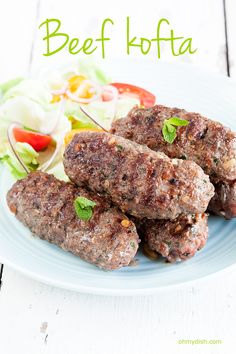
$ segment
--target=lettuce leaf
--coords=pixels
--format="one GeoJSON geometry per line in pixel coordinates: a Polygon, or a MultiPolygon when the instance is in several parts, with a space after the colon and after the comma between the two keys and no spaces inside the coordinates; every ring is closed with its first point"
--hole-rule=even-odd
{"type": "MultiPolygon", "coordinates": [[[[51,105],[46,108],[41,104],[26,96],[20,95],[7,99],[0,107],[0,156],[3,163],[8,167],[15,178],[21,178],[25,176],[25,172],[19,162],[15,157],[11,150],[7,136],[7,129],[12,122],[18,122],[23,126],[36,131],[47,132],[51,130],[56,126],[56,128],[52,135],[53,140],[57,143],[61,144],[66,133],[71,130],[71,124],[66,116],[59,111],[59,106],[55,106],[51,105]],[[58,117],[60,113],[60,120],[58,123],[58,117]]],[[[16,143],[16,148],[27,166],[30,171],[35,170],[38,166],[38,155],[30,145],[22,143],[16,143]]],[[[51,150],[47,152],[43,152],[44,158],[49,160],[50,156],[51,150]]],[[[58,150],[58,159],[61,158],[61,150],[58,150]]]]}
{"type": "MultiPolygon", "coordinates": [[[[109,130],[111,126],[113,120],[118,118],[125,117],[128,113],[135,105],[139,105],[141,103],[138,99],[130,97],[119,98],[116,103],[113,101],[104,102],[102,101],[94,101],[90,103],[86,106],[87,111],[91,114],[102,127],[109,130]]],[[[98,126],[85,115],[83,113],[80,109],[77,103],[68,100],[66,104],[65,115],[67,115],[72,124],[72,129],[89,128],[95,128],[98,126]]]]}
{"type": "Polygon", "coordinates": [[[45,84],[41,81],[33,79],[26,79],[22,80],[16,85],[7,90],[3,97],[3,101],[5,102],[7,100],[11,98],[18,97],[26,97],[31,100],[41,105],[42,107],[47,108],[47,107],[50,103],[52,99],[52,95],[49,89],[46,84],[45,84]]]}
{"type": "Polygon", "coordinates": [[[17,78],[13,79],[12,79],[6,82],[1,84],[0,87],[0,98],[1,100],[1,96],[2,98],[6,93],[7,92],[12,88],[18,84],[24,79],[20,77],[17,78]]]}
{"type": "Polygon", "coordinates": [[[111,82],[111,78],[104,73],[92,60],[80,60],[78,64],[78,67],[79,73],[87,77],[91,80],[101,85],[105,85],[111,82]]]}
{"type": "Polygon", "coordinates": [[[65,174],[63,162],[61,161],[60,161],[47,171],[49,174],[53,174],[54,176],[60,180],[62,180],[66,182],[70,181],[69,180],[68,176],[65,174]]]}
{"type": "Polygon", "coordinates": [[[58,69],[52,68],[46,70],[42,70],[42,71],[38,73],[38,80],[43,81],[49,90],[57,90],[62,88],[66,84],[68,79],[74,76],[78,75],[82,75],[93,81],[98,84],[105,85],[111,82],[111,78],[105,74],[103,70],[102,70],[91,60],[85,59],[87,60],[79,60],[79,62],[68,65],[69,64],[59,67],[58,69]]]}
{"type": "Polygon", "coordinates": [[[27,173],[20,167],[16,165],[20,163],[15,159],[15,162],[13,157],[7,154],[2,157],[0,157],[0,163],[4,164],[9,170],[11,174],[12,174],[14,178],[19,179],[26,177],[27,173]]]}
{"type": "Polygon", "coordinates": [[[39,156],[39,153],[38,153],[34,150],[32,146],[27,143],[25,143],[17,142],[15,145],[16,152],[19,154],[24,163],[30,167],[31,167],[32,170],[35,170],[38,166],[39,165],[37,160],[39,156]]]}

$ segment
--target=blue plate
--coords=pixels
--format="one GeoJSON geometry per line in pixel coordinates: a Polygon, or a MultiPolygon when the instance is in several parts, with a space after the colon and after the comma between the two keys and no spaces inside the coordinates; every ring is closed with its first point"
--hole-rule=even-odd
{"type": "MultiPolygon", "coordinates": [[[[25,274],[37,280],[57,286],[82,292],[116,295],[132,295],[152,293],[158,291],[191,282],[214,275],[236,265],[236,220],[226,221],[222,218],[211,216],[209,220],[210,234],[206,247],[199,252],[195,257],[185,262],[174,264],[167,264],[163,260],[153,261],[138,253],[136,265],[127,267],[113,272],[107,272],[99,269],[89,264],[51,244],[33,237],[28,229],[21,225],[9,211],[6,204],[5,197],[6,193],[14,181],[6,169],[0,169],[0,260],[4,263],[25,274]]],[[[129,60],[115,60],[111,63],[106,63],[106,69],[115,81],[128,82],[141,86],[156,93],[158,103],[184,108],[191,111],[197,111],[236,130],[236,83],[227,78],[210,74],[197,70],[189,65],[176,65],[164,63],[145,62],[136,60],[134,67],[129,60]]]]}

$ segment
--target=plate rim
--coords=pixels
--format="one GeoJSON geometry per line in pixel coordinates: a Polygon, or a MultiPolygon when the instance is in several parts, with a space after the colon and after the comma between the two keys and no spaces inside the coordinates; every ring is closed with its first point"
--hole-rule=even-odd
{"type": "Polygon", "coordinates": [[[194,285],[202,283],[203,284],[208,281],[223,275],[224,274],[232,273],[236,268],[236,263],[225,267],[208,275],[202,276],[193,280],[189,280],[180,282],[175,284],[170,284],[162,286],[150,287],[142,289],[143,288],[131,288],[133,289],[116,288],[112,289],[108,288],[101,288],[89,286],[78,285],[74,286],[67,283],[50,278],[46,278],[38,274],[16,265],[6,260],[5,262],[1,256],[0,261],[3,265],[7,265],[10,269],[14,270],[32,280],[37,281],[43,284],[47,284],[49,286],[54,286],[60,289],[65,290],[73,291],[85,294],[91,294],[105,296],[141,296],[152,295],[179,288],[183,288],[190,287],[194,285]]]}

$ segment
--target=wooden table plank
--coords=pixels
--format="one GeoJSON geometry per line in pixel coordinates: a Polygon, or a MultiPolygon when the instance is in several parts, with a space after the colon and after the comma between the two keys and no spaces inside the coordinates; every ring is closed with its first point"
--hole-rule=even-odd
{"type": "MultiPolygon", "coordinates": [[[[23,0],[19,1],[9,0],[1,4],[0,15],[0,23],[1,49],[0,66],[0,81],[3,82],[8,80],[28,73],[30,68],[30,60],[35,30],[35,22],[37,11],[38,0],[23,0]]],[[[0,286],[3,271],[3,267],[0,262],[0,286]]]]}
{"type": "Polygon", "coordinates": [[[8,0],[1,4],[0,15],[0,24],[1,46],[1,53],[0,78],[1,82],[20,75],[27,72],[29,68],[31,48],[32,48],[36,14],[37,0],[24,0],[18,1],[12,0],[8,0]]]}
{"type": "Polygon", "coordinates": [[[165,348],[165,353],[183,353],[185,348],[190,353],[213,353],[212,349],[214,348],[214,354],[231,353],[228,349],[236,345],[233,325],[236,320],[235,284],[231,281],[235,273],[224,274],[216,279],[209,279],[202,284],[161,292],[153,296],[133,297],[111,297],[80,294],[47,286],[26,278],[7,268],[5,281],[0,300],[0,312],[5,321],[0,321],[1,348],[8,349],[3,354],[12,354],[17,352],[27,354],[37,353],[66,354],[90,353],[97,354],[128,354],[132,353],[139,354],[147,353],[154,354],[165,348]],[[194,352],[190,346],[177,345],[176,340],[183,339],[220,339],[224,341],[223,345],[208,346],[204,345],[194,346],[194,352]]]}
{"type": "Polygon", "coordinates": [[[236,33],[236,23],[235,19],[236,15],[236,4],[235,0],[225,0],[226,2],[226,11],[227,21],[228,41],[229,58],[230,70],[230,76],[234,78],[236,78],[236,37],[235,39],[236,33]]]}

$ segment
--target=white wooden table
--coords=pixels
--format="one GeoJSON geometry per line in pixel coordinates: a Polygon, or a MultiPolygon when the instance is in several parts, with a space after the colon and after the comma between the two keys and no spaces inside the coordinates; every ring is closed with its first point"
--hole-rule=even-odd
{"type": "MultiPolygon", "coordinates": [[[[236,317],[236,271],[205,282],[150,296],[136,297],[107,297],[74,293],[48,286],[27,278],[2,265],[0,299],[0,354],[7,354],[90,354],[114,354],[198,353],[235,353],[236,343],[235,329],[236,317]],[[181,345],[176,342],[181,339],[220,339],[224,343],[216,345],[181,345]]],[[[67,32],[79,36],[97,32],[104,17],[111,17],[117,24],[114,36],[118,41],[111,56],[120,54],[121,46],[122,24],[129,14],[133,22],[134,30],[141,34],[154,33],[157,20],[166,16],[177,33],[192,37],[199,51],[190,57],[171,58],[166,51],[164,55],[165,59],[179,61],[190,61],[195,65],[204,67],[209,70],[236,78],[236,5],[234,0],[147,0],[142,2],[124,1],[113,2],[106,0],[84,2],[76,0],[38,0],[8,0],[0,3],[0,41],[1,45],[0,64],[0,81],[16,76],[23,72],[27,72],[49,62],[72,59],[62,53],[52,59],[42,57],[42,42],[37,26],[48,17],[60,18],[67,32]]]]}

